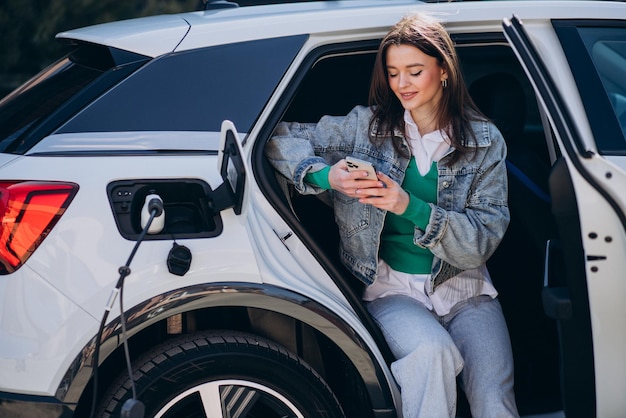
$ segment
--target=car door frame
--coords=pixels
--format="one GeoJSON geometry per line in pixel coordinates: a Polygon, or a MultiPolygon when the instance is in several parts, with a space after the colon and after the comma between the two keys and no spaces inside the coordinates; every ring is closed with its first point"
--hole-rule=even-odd
{"type": "Polygon", "coordinates": [[[610,178],[623,176],[621,172],[594,149],[594,138],[579,111],[583,106],[565,99],[551,75],[546,61],[560,58],[559,53],[554,56],[540,55],[521,21],[515,16],[503,21],[504,32],[526,72],[549,121],[562,155],[554,163],[550,178],[552,210],[559,232],[559,240],[548,243],[546,254],[544,309],[558,323],[561,357],[561,378],[564,409],[567,417],[610,416],[623,412],[625,400],[616,388],[624,388],[624,377],[619,375],[624,366],[623,353],[624,342],[623,333],[612,331],[623,311],[619,298],[611,295],[620,284],[616,274],[623,262],[617,254],[623,254],[626,217],[616,193],[616,182],[610,178]]]}

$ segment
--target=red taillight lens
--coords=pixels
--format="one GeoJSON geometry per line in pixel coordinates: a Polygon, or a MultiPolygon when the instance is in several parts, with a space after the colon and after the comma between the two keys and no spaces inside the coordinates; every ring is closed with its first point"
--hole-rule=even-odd
{"type": "Polygon", "coordinates": [[[25,181],[0,181],[0,274],[8,274],[14,272],[22,265],[41,243],[65,211],[78,190],[78,185],[72,183],[25,181]]]}

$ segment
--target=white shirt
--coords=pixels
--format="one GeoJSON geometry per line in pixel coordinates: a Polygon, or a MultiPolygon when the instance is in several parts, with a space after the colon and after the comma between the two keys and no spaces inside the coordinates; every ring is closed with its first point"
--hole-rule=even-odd
{"type": "Polygon", "coordinates": [[[441,130],[431,132],[422,136],[419,132],[418,128],[409,111],[405,110],[404,118],[405,124],[405,135],[410,144],[412,153],[415,158],[418,169],[421,176],[425,176],[430,171],[432,163],[438,161],[450,148],[450,142],[445,132],[441,130]]]}
{"type": "MultiPolygon", "coordinates": [[[[433,310],[440,316],[448,314],[452,308],[457,303],[479,295],[488,295],[494,298],[498,295],[493,285],[485,264],[476,269],[464,271],[439,285],[430,297],[425,291],[425,282],[430,279],[430,274],[412,274],[395,271],[383,260],[379,260],[377,279],[373,284],[366,288],[363,297],[364,301],[371,301],[381,297],[396,294],[410,296],[422,303],[428,310],[433,310]]],[[[434,162],[438,161],[450,149],[450,143],[444,131],[435,131],[421,136],[417,126],[411,116],[409,111],[405,111],[406,136],[409,141],[420,175],[426,175],[434,162]]]]}

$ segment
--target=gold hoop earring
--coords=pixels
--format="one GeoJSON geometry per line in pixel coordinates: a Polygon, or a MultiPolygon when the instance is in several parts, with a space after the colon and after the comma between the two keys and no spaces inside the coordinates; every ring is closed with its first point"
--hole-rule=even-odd
{"type": "Polygon", "coordinates": [[[449,80],[445,79],[441,81],[442,85],[443,88],[445,89],[448,85],[448,81],[449,80]]]}

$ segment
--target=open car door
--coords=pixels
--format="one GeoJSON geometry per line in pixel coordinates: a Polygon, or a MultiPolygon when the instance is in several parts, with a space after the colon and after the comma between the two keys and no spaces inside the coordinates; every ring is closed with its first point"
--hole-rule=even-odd
{"type": "MultiPolygon", "coordinates": [[[[620,416],[626,408],[622,389],[626,386],[626,374],[623,369],[626,340],[623,324],[626,313],[623,297],[626,292],[625,280],[623,280],[626,219],[624,215],[624,170],[599,152],[599,137],[593,129],[588,109],[582,111],[583,107],[569,96],[565,101],[563,85],[572,85],[562,81],[557,85],[546,68],[560,68],[555,64],[559,58],[543,54],[544,59],[556,62],[545,62],[532,43],[521,21],[515,17],[503,21],[505,34],[532,83],[541,107],[549,122],[556,149],[555,158],[550,177],[550,188],[552,211],[558,230],[558,238],[547,243],[543,300],[545,313],[558,322],[561,361],[561,386],[566,417],[620,416]]],[[[566,52],[579,35],[571,31],[581,22],[551,22],[566,52]]],[[[580,55],[586,53],[586,48],[577,44],[580,55]]],[[[578,83],[576,93],[583,93],[583,87],[578,83]]],[[[604,88],[592,93],[604,96],[604,88]]],[[[569,67],[574,66],[568,56],[569,67]]]]}

